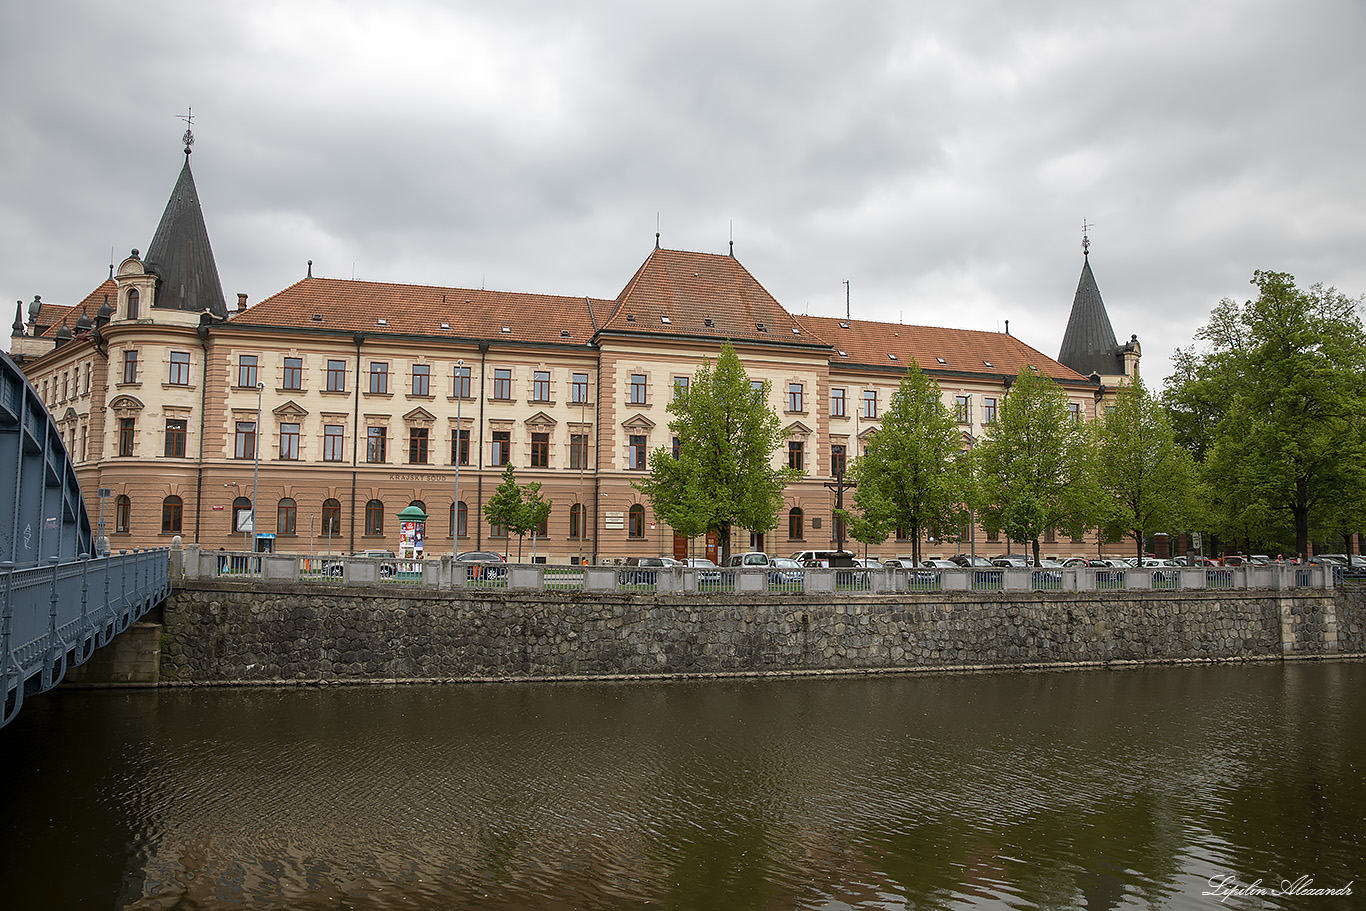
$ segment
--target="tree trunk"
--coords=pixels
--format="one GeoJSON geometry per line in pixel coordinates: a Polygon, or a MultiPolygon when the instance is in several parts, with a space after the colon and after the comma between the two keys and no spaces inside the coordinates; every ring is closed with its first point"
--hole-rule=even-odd
{"type": "Polygon", "coordinates": [[[1032,539],[1033,564],[1036,568],[1039,564],[1040,558],[1040,542],[1037,536],[1032,539]]]}
{"type": "Polygon", "coordinates": [[[1142,529],[1135,529],[1137,560],[1137,567],[1142,568],[1143,566],[1144,549],[1143,547],[1144,537],[1142,529]]]}
{"type": "Polygon", "coordinates": [[[920,539],[921,537],[919,525],[912,525],[911,529],[912,543],[912,559],[913,565],[918,566],[921,561],[921,544],[920,539]]]}

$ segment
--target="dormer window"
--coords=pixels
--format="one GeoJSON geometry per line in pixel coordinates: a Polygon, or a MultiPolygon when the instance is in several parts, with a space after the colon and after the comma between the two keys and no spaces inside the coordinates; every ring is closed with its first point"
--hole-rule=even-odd
{"type": "Polygon", "coordinates": [[[626,322],[635,322],[635,315],[629,312],[626,316],[626,322]]]}
{"type": "Polygon", "coordinates": [[[134,288],[129,290],[127,297],[127,319],[135,319],[139,318],[139,294],[138,290],[134,288]]]}
{"type": "Polygon", "coordinates": [[[768,332],[763,322],[757,320],[755,324],[757,331],[762,332],[768,332]]]}
{"type": "Polygon", "coordinates": [[[711,318],[704,318],[704,326],[710,328],[714,328],[714,320],[711,318]]]}

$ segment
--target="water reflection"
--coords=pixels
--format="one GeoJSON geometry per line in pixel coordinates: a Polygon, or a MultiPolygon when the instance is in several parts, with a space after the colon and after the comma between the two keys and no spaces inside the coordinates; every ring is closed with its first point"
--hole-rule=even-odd
{"type": "MultiPolygon", "coordinates": [[[[1344,885],[1361,872],[1366,664],[1165,668],[1121,671],[641,684],[579,684],[54,694],[32,702],[0,738],[0,768],[8,785],[0,875],[17,907],[222,908],[1071,908],[1210,907],[1207,878],[1231,872],[1244,881],[1311,875],[1321,885],[1344,885]]],[[[1291,899],[1242,907],[1298,907],[1291,899]]]]}

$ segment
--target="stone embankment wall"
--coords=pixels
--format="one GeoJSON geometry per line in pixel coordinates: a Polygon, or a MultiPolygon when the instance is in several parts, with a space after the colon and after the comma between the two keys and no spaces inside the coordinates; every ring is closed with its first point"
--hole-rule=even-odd
{"type": "Polygon", "coordinates": [[[316,585],[262,584],[184,583],[165,605],[160,674],[163,682],[420,680],[544,677],[874,670],[1181,660],[1219,660],[1341,654],[1344,641],[1361,649],[1363,612],[1354,608],[1346,630],[1332,592],[1168,592],[1013,594],[962,593],[863,597],[647,596],[528,592],[406,592],[394,586],[322,591],[316,585]]]}

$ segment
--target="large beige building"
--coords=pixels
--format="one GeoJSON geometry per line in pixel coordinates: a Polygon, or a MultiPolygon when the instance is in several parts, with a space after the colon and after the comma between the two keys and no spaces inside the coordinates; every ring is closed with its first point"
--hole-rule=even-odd
{"type": "MultiPolygon", "coordinates": [[[[715,541],[677,539],[635,488],[656,448],[671,446],[667,405],[676,390],[729,339],[753,379],[770,382],[770,404],[788,431],[787,448],[775,457],[805,473],[787,489],[777,529],[734,537],[732,546],[780,554],[834,546],[835,468],[858,455],[913,358],[939,382],[968,443],[992,421],[1011,379],[1029,364],[1059,381],[1079,414],[1092,417],[1108,386],[1137,370],[1137,342],[1117,347],[1087,263],[1074,308],[1085,307],[1073,347],[1090,351],[1109,330],[1107,370],[1085,376],[1007,334],[795,315],[784,308],[734,256],[654,248],[614,300],[317,278],[309,276],[255,305],[224,300],[186,152],[185,164],[145,256],[135,250],[83,301],[67,307],[36,300],[16,316],[11,350],[61,425],[92,516],[103,515],[113,549],[167,544],[175,536],[210,547],[242,548],[254,497],[259,503],[256,532],[273,534],[275,550],[324,553],[399,548],[399,511],[415,503],[427,512],[426,554],[489,549],[517,554],[519,544],[481,518],[508,462],[522,482],[539,481],[554,505],[536,554],[553,562],[608,561],[634,555],[715,554],[715,541]]],[[[1095,544],[1058,538],[1043,545],[1049,554],[1093,553],[1095,544]]],[[[890,538],[870,554],[909,554],[910,542],[890,538]]],[[[955,554],[966,543],[929,541],[926,554],[955,554]]],[[[1007,549],[978,532],[979,554],[1007,549]]]]}

